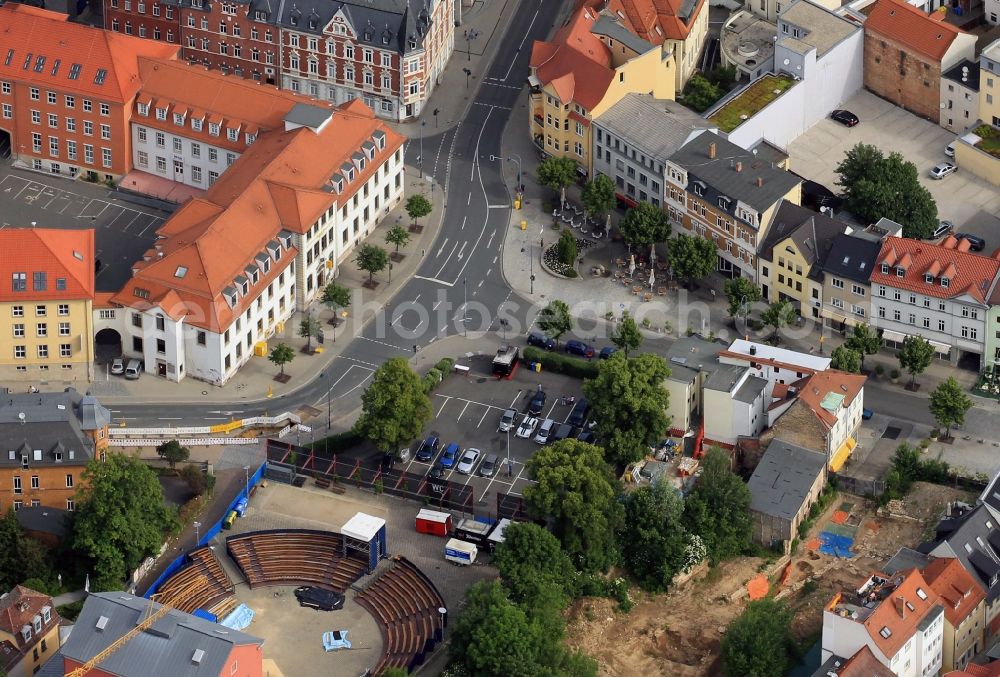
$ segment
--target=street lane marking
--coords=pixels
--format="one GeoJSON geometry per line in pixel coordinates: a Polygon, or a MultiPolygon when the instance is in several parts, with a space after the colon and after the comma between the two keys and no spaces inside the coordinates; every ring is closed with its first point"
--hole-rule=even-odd
{"type": "Polygon", "coordinates": [[[467,220],[467,215],[465,215],[464,214],[463,219],[460,229],[464,230],[465,225],[467,220]]]}
{"type": "Polygon", "coordinates": [[[454,255],[455,251],[458,247],[459,242],[455,242],[451,251],[445,261],[441,266],[437,272],[435,273],[435,277],[440,275],[445,267],[447,266],[450,261],[451,257],[454,255]]]}
{"type": "Polygon", "coordinates": [[[488,205],[488,209],[505,209],[509,208],[509,205],[505,204],[495,204],[493,205],[488,205]]]}
{"type": "Polygon", "coordinates": [[[490,237],[487,244],[487,248],[488,250],[491,246],[493,240],[496,235],[497,231],[495,228],[491,233],[490,237]]]}
{"type": "MultiPolygon", "coordinates": [[[[471,202],[471,191],[470,191],[467,198],[467,207],[471,202]]],[[[471,181],[471,176],[470,179],[471,181]]]]}
{"type": "Polygon", "coordinates": [[[443,301],[444,300],[438,300],[432,307],[432,311],[434,311],[440,306],[443,301]]]}
{"type": "Polygon", "coordinates": [[[464,257],[464,253],[465,249],[468,244],[468,241],[462,242],[462,246],[458,253],[458,259],[460,260],[464,257]]]}
{"type": "Polygon", "coordinates": [[[499,255],[495,256],[492,262],[492,264],[496,264],[498,260],[498,256],[499,255]]]}
{"type": "Polygon", "coordinates": [[[450,238],[446,237],[438,251],[436,255],[435,254],[435,258],[440,255],[443,251],[449,239],[450,238]]]}
{"type": "Polygon", "coordinates": [[[418,275],[414,275],[413,278],[416,279],[420,279],[437,283],[442,285],[446,287],[453,287],[455,283],[442,280],[435,277],[430,277],[418,275]]]}

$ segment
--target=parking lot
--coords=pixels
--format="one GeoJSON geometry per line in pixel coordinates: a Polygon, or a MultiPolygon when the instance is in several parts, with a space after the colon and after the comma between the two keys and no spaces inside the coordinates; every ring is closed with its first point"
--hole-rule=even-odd
{"type": "Polygon", "coordinates": [[[864,90],[845,103],[844,107],[857,115],[861,121],[856,127],[847,128],[829,119],[822,120],[788,146],[792,170],[807,178],[818,182],[836,191],[836,167],[847,151],[857,143],[875,145],[885,153],[898,152],[916,165],[922,185],[928,188],[937,203],[939,218],[952,221],[958,230],[978,235],[986,240],[985,255],[1000,247],[1000,190],[961,169],[942,180],[932,180],[928,174],[935,165],[950,160],[944,153],[946,146],[956,139],[956,135],[929,121],[918,117],[864,90]]]}
{"type": "Polygon", "coordinates": [[[441,479],[472,488],[475,504],[493,506],[496,493],[523,494],[524,488],[530,484],[525,464],[540,447],[530,439],[522,439],[515,435],[530,401],[540,386],[546,394],[546,400],[538,419],[551,418],[558,423],[565,422],[574,406],[561,400],[565,397],[581,398],[581,380],[546,372],[530,372],[522,363],[511,379],[498,380],[489,374],[491,357],[483,356],[472,359],[470,375],[463,377],[450,375],[433,394],[434,420],[427,426],[424,435],[438,434],[441,446],[429,463],[413,459],[404,467],[407,472],[425,475],[440,461],[443,452],[449,443],[456,443],[461,448],[455,466],[466,448],[474,448],[481,451],[470,474],[459,474],[454,467],[445,470],[441,479]],[[514,425],[509,432],[499,432],[499,425],[502,414],[508,407],[518,411],[514,425]],[[496,454],[499,466],[491,478],[479,476],[482,463],[491,454],[496,454]]]}
{"type": "Polygon", "coordinates": [[[145,207],[120,200],[104,186],[23,171],[4,166],[0,171],[0,228],[33,226],[59,228],[96,228],[96,258],[101,264],[97,273],[96,284],[98,291],[116,291],[130,278],[132,264],[149,249],[156,238],[156,230],[170,214],[166,211],[145,207]]]}

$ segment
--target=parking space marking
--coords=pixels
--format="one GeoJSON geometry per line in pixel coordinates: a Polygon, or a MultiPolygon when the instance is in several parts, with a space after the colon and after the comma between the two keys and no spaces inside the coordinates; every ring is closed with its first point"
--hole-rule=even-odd
{"type": "Polygon", "coordinates": [[[490,412],[490,409],[487,408],[484,412],[482,417],[477,425],[477,429],[481,426],[484,421],[486,417],[490,412]]]}
{"type": "Polygon", "coordinates": [[[555,408],[559,402],[558,400],[554,400],[548,412],[545,417],[546,418],[552,418],[552,414],[555,408]]]}
{"type": "Polygon", "coordinates": [[[517,394],[512,400],[509,406],[507,407],[512,409],[515,408],[515,404],[519,398],[520,398],[523,391],[523,390],[519,389],[517,394]]]}
{"type": "Polygon", "coordinates": [[[103,200],[95,199],[91,199],[81,210],[77,218],[88,218],[95,220],[101,216],[110,204],[103,200]],[[95,203],[99,203],[104,206],[95,214],[88,214],[87,211],[95,203]]]}
{"type": "MultiPolygon", "coordinates": [[[[20,199],[29,204],[33,204],[41,194],[45,188],[45,186],[32,181],[24,188],[35,191],[34,194],[26,194],[20,199]]],[[[20,196],[24,189],[17,194],[20,196]]]]}
{"type": "Polygon", "coordinates": [[[137,211],[133,217],[129,222],[122,230],[127,231],[132,225],[135,221],[137,219],[141,216],[143,216],[143,213],[137,211]]]}
{"type": "Polygon", "coordinates": [[[461,419],[471,402],[470,400],[467,400],[465,405],[456,420],[461,420],[461,419]]]}
{"type": "Polygon", "coordinates": [[[157,226],[165,221],[165,220],[160,217],[153,217],[149,224],[148,224],[137,234],[140,236],[144,235],[144,234],[150,227],[157,226]]]}
{"type": "Polygon", "coordinates": [[[438,395],[436,396],[445,398],[445,400],[441,407],[438,411],[436,415],[436,417],[440,417],[445,407],[450,399],[452,399],[451,396],[438,395]]]}

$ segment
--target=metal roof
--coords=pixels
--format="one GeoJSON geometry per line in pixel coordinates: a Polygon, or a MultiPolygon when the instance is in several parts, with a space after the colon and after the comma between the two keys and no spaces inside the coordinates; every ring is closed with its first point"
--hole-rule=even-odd
{"type": "Polygon", "coordinates": [[[805,31],[805,35],[799,36],[798,41],[794,38],[779,37],[779,44],[784,45],[793,42],[800,42],[816,49],[818,59],[855,32],[862,30],[861,26],[845,19],[818,5],[804,0],[798,0],[786,8],[778,17],[779,23],[783,21],[793,25],[805,31]]]}
{"type": "Polygon", "coordinates": [[[734,395],[735,400],[749,404],[753,402],[765,392],[768,382],[766,379],[756,376],[749,376],[734,395]]]}
{"type": "Polygon", "coordinates": [[[824,271],[838,277],[849,279],[853,281],[868,284],[870,275],[881,249],[881,241],[842,233],[833,238],[828,252],[821,266],[824,271]]]}
{"type": "Polygon", "coordinates": [[[318,129],[333,115],[333,111],[328,108],[301,103],[296,103],[286,115],[284,119],[286,123],[308,127],[314,129],[318,129]]]}
{"type": "Polygon", "coordinates": [[[594,120],[595,125],[621,138],[653,159],[665,161],[687,142],[703,131],[717,128],[698,114],[674,101],[657,99],[650,95],[633,93],[625,96],[594,120]]]}
{"type": "Polygon", "coordinates": [[[626,28],[617,20],[605,14],[600,14],[596,22],[591,28],[591,32],[597,35],[601,35],[616,40],[624,45],[631,50],[639,54],[643,54],[654,47],[652,44],[634,34],[626,28]]]}
{"type": "Polygon", "coordinates": [[[826,464],[825,455],[775,438],[770,444],[748,483],[752,495],[751,510],[777,517],[792,520],[802,508],[815,481],[822,474],[826,464]]]}
{"type": "Polygon", "coordinates": [[[93,455],[93,441],[82,431],[103,428],[110,420],[110,412],[91,396],[82,396],[71,388],[61,393],[41,393],[8,395],[0,398],[0,447],[6,445],[7,454],[0,451],[0,466],[21,465],[20,453],[26,453],[33,465],[48,465],[56,463],[56,451],[61,454],[60,464],[84,465],[93,455]],[[41,460],[34,460],[34,450],[42,451],[41,460]],[[9,451],[15,451],[15,459],[10,458],[9,451]],[[73,459],[69,458],[69,452],[73,452],[73,459]]]}
{"type": "Polygon", "coordinates": [[[665,358],[671,371],[671,379],[687,383],[700,372],[713,373],[719,366],[718,353],[725,348],[725,344],[706,340],[696,336],[682,337],[673,342],[665,354],[665,358]]]}

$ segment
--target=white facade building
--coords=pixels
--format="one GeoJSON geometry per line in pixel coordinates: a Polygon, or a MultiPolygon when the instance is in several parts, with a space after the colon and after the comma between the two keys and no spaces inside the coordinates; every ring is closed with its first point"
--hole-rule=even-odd
{"type": "Polygon", "coordinates": [[[768,381],[766,392],[769,404],[775,384],[783,384],[788,385],[798,380],[816,373],[824,371],[830,367],[831,358],[808,354],[741,339],[737,339],[725,350],[719,353],[719,363],[749,367],[753,374],[768,381]]]}

